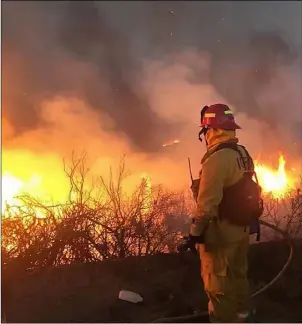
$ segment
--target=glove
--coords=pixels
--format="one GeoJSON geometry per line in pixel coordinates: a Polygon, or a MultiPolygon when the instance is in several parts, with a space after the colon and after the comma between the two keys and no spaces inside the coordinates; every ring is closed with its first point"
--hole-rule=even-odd
{"type": "Polygon", "coordinates": [[[196,243],[194,237],[189,234],[189,236],[184,236],[183,239],[183,243],[178,246],[177,248],[178,252],[187,252],[185,251],[190,250],[195,254],[197,254],[196,243]]]}
{"type": "Polygon", "coordinates": [[[197,252],[196,248],[196,244],[204,244],[204,236],[205,232],[211,221],[211,219],[205,217],[200,220],[199,218],[198,221],[198,227],[196,227],[196,222],[195,218],[192,219],[191,232],[188,236],[184,236],[183,239],[183,243],[178,246],[177,249],[180,252],[184,252],[188,250],[190,250],[194,253],[196,254],[197,252]],[[196,233],[198,235],[193,235],[196,233]],[[198,233],[200,232],[201,234],[198,233]]]}
{"type": "Polygon", "coordinates": [[[195,243],[202,244],[204,243],[205,233],[212,220],[210,218],[206,217],[202,217],[201,219],[199,218],[197,219],[193,218],[190,230],[190,233],[191,241],[194,241],[195,243]]]}

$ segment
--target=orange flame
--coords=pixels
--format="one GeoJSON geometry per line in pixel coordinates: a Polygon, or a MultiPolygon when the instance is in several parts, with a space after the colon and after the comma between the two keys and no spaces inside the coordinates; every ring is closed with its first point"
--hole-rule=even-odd
{"type": "MultiPolygon", "coordinates": [[[[38,155],[32,152],[25,150],[3,150],[2,166],[3,170],[2,183],[1,209],[2,215],[6,215],[7,206],[21,206],[22,202],[16,197],[25,194],[29,194],[35,197],[49,202],[53,200],[57,203],[63,203],[68,196],[68,192],[69,185],[64,173],[62,162],[56,156],[48,155],[38,155]]],[[[42,212],[36,211],[36,217],[43,217],[42,212]]]]}
{"type": "Polygon", "coordinates": [[[2,196],[2,212],[4,212],[6,205],[13,205],[16,203],[16,199],[13,197],[17,196],[20,191],[24,186],[24,184],[17,178],[12,176],[8,173],[6,171],[2,177],[2,189],[3,187],[2,196]]]}
{"type": "Polygon", "coordinates": [[[255,168],[258,178],[259,183],[262,187],[263,193],[267,193],[271,194],[275,198],[282,198],[287,192],[287,191],[293,187],[294,183],[293,181],[287,173],[285,167],[285,160],[282,154],[279,158],[279,164],[277,169],[274,169],[262,164],[256,162],[255,168]]]}
{"type": "MultiPolygon", "coordinates": [[[[3,187],[2,196],[2,204],[1,209],[2,213],[5,217],[8,206],[9,207],[20,206],[20,202],[17,197],[26,191],[26,189],[33,189],[37,186],[39,186],[41,182],[41,178],[34,174],[26,184],[18,178],[13,176],[6,172],[2,178],[2,189],[3,187]]],[[[35,213],[37,218],[45,218],[45,214],[40,210],[36,210],[35,213]]]]}
{"type": "MultiPolygon", "coordinates": [[[[2,152],[5,158],[3,165],[2,190],[2,215],[6,214],[7,206],[20,206],[21,202],[15,197],[27,193],[44,200],[52,199],[56,203],[64,203],[68,195],[69,182],[62,169],[62,163],[56,158],[49,156],[42,156],[33,158],[34,156],[30,154],[26,154],[22,151],[15,152],[6,151],[2,152]],[[21,165],[18,161],[22,161],[21,165]]],[[[286,163],[284,157],[280,155],[278,169],[271,168],[267,164],[255,162],[255,168],[259,182],[263,190],[264,194],[270,194],[275,198],[281,198],[286,194],[288,190],[294,187],[294,180],[287,171],[285,167],[286,163]]],[[[145,183],[145,187],[143,195],[147,210],[150,205],[151,193],[151,181],[147,174],[142,174],[141,177],[145,183]]],[[[45,217],[38,210],[35,217],[45,217]]],[[[176,140],[172,143],[177,143],[180,141],[176,140]]]]}
{"type": "Polygon", "coordinates": [[[142,206],[142,213],[143,215],[148,213],[150,210],[152,202],[152,196],[151,198],[152,189],[152,185],[150,177],[145,173],[144,172],[141,176],[142,182],[142,206]]]}

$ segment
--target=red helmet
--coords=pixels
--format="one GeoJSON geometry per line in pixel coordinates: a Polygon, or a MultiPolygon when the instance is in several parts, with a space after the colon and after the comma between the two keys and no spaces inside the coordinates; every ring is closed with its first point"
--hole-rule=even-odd
{"type": "Polygon", "coordinates": [[[240,129],[242,128],[238,125],[236,123],[232,112],[228,106],[224,104],[215,104],[208,107],[207,106],[202,110],[201,115],[201,127],[206,128],[211,128],[229,130],[233,130],[240,129]]]}

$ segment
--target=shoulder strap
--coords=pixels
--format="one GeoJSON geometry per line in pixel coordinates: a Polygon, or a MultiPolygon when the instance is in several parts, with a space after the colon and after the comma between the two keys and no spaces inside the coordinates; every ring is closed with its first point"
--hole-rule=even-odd
{"type": "Polygon", "coordinates": [[[252,158],[249,153],[245,147],[246,146],[235,144],[237,143],[221,143],[211,154],[222,149],[227,148],[235,150],[240,156],[244,165],[245,170],[250,172],[255,178],[257,184],[259,187],[259,183],[258,179],[256,171],[255,173],[254,163],[252,158]],[[248,159],[247,160],[247,165],[241,151],[238,147],[240,146],[243,149],[248,159]]]}
{"type": "Polygon", "coordinates": [[[254,163],[252,158],[247,150],[244,146],[240,145],[239,145],[244,151],[248,159],[247,162],[248,160],[248,164],[246,169],[249,170],[255,171],[254,170],[254,163]]]}
{"type": "Polygon", "coordinates": [[[229,148],[234,150],[237,151],[238,151],[238,147],[236,146],[239,146],[235,143],[223,143],[219,144],[215,150],[214,149],[213,153],[225,148],[229,148]]]}
{"type": "Polygon", "coordinates": [[[235,150],[240,156],[241,159],[244,165],[245,170],[247,171],[252,170],[254,171],[254,164],[252,159],[246,148],[242,145],[239,145],[235,143],[222,143],[211,153],[213,153],[222,149],[227,148],[235,150]],[[244,158],[240,149],[238,148],[239,146],[242,148],[245,153],[247,157],[247,164],[244,158]]]}
{"type": "Polygon", "coordinates": [[[204,156],[202,160],[203,163],[206,159],[207,159],[214,153],[222,149],[228,148],[233,150],[237,152],[239,155],[244,165],[245,170],[248,171],[250,171],[249,170],[254,172],[254,164],[252,159],[250,155],[244,146],[240,145],[239,145],[236,143],[220,143],[216,148],[216,149],[209,153],[207,152],[204,156]],[[243,149],[247,157],[247,164],[246,162],[243,155],[241,150],[238,148],[239,146],[243,149]]]}
{"type": "Polygon", "coordinates": [[[255,178],[255,180],[258,186],[259,186],[259,182],[258,179],[256,171],[255,173],[254,163],[252,158],[245,147],[243,145],[237,145],[237,150],[244,164],[246,171],[249,171],[255,178]],[[248,158],[247,161],[247,166],[244,159],[241,152],[238,148],[238,146],[239,146],[243,149],[245,153],[248,158]]]}
{"type": "Polygon", "coordinates": [[[206,152],[201,161],[201,164],[207,160],[211,155],[220,150],[226,148],[228,148],[238,151],[237,148],[237,144],[235,143],[222,143],[218,145],[215,149],[215,150],[208,152],[206,152]]]}

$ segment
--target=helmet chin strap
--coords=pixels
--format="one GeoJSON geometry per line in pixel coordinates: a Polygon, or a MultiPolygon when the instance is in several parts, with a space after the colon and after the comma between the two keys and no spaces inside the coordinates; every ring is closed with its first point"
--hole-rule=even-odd
{"type": "MultiPolygon", "coordinates": [[[[204,135],[205,136],[208,129],[207,127],[203,127],[200,131],[198,135],[198,139],[202,142],[202,135],[204,135]]],[[[210,107],[206,105],[206,106],[203,107],[201,111],[201,123],[202,121],[203,117],[206,111],[206,110],[210,107]]],[[[205,138],[206,144],[207,146],[208,144],[205,138]]]]}
{"type": "Polygon", "coordinates": [[[206,132],[206,128],[204,127],[203,127],[198,134],[198,138],[201,143],[203,141],[202,136],[203,134],[204,136],[206,132]]]}
{"type": "Polygon", "coordinates": [[[207,146],[208,144],[208,143],[205,136],[209,128],[207,127],[203,127],[200,131],[198,135],[198,138],[201,143],[203,141],[202,136],[203,135],[207,146]]]}

